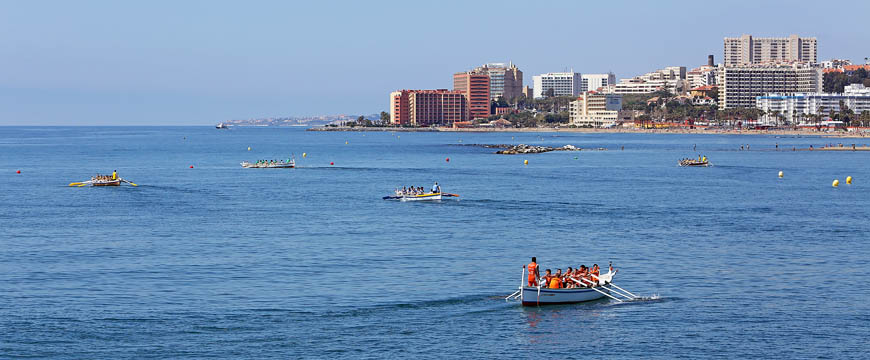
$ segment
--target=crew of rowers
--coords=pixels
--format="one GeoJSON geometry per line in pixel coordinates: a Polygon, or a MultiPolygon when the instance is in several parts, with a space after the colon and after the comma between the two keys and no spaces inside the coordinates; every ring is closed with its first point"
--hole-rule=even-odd
{"type": "Polygon", "coordinates": [[[102,175],[98,174],[92,177],[90,181],[113,181],[118,179],[116,170],[114,170],[112,174],[113,175],[102,175]]]}
{"type": "Polygon", "coordinates": [[[269,165],[272,165],[283,164],[288,163],[283,160],[257,160],[256,164],[258,165],[262,164],[269,165]]]}
{"type": "Polygon", "coordinates": [[[689,158],[685,158],[680,160],[680,163],[702,162],[707,162],[707,158],[708,157],[699,155],[697,159],[697,160],[689,158]]]}
{"type": "MultiPolygon", "coordinates": [[[[540,271],[535,257],[532,257],[531,263],[527,265],[528,273],[528,287],[537,287],[539,279],[541,287],[555,289],[565,288],[569,289],[574,288],[587,288],[600,286],[599,282],[600,270],[599,266],[596,264],[589,268],[584,265],[580,265],[580,267],[575,269],[569,266],[564,274],[559,268],[554,275],[550,269],[546,269],[544,276],[540,276],[540,271]]],[[[609,271],[614,272],[619,271],[613,269],[612,264],[609,264],[609,271]]]]}
{"type": "MultiPolygon", "coordinates": [[[[407,187],[407,186],[400,189],[398,188],[395,189],[395,194],[398,196],[408,196],[423,195],[427,193],[424,187],[407,187]]],[[[437,182],[435,182],[430,192],[428,193],[440,193],[441,189],[437,182]]]]}

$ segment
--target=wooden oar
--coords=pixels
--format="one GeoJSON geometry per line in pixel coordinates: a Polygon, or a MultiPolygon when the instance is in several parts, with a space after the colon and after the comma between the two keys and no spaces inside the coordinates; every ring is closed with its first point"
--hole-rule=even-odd
{"type": "MultiPolygon", "coordinates": [[[[617,302],[622,302],[624,301],[620,299],[610,295],[598,289],[597,290],[594,286],[589,288],[590,289],[594,290],[610,298],[619,301],[617,302]]],[[[569,277],[571,280],[579,284],[583,285],[584,284],[574,278],[569,277]]],[[[581,278],[581,280],[582,280],[589,283],[591,285],[595,285],[585,279],[581,278]]]]}
{"type": "Polygon", "coordinates": [[[129,181],[124,179],[120,179],[120,180],[129,184],[135,187],[138,186],[138,185],[129,181]]]}
{"type": "Polygon", "coordinates": [[[80,182],[72,182],[74,183],[70,183],[69,185],[70,187],[74,186],[77,186],[83,184],[80,182]]]}
{"type": "Polygon", "coordinates": [[[459,197],[461,196],[457,194],[447,193],[442,193],[442,196],[453,197],[459,197]]]}

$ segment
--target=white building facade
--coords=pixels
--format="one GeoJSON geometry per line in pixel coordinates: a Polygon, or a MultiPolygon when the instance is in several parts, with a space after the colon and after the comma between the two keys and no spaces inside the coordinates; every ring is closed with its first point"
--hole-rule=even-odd
{"type": "Polygon", "coordinates": [[[794,35],[778,38],[755,38],[750,35],[743,35],[739,37],[724,38],[724,66],[734,66],[765,63],[817,62],[817,41],[816,37],[804,38],[794,35]]]}
{"type": "MultiPolygon", "coordinates": [[[[865,111],[870,112],[870,88],[865,88],[862,83],[845,86],[843,94],[833,93],[799,93],[790,95],[780,94],[770,94],[756,97],[756,105],[758,109],[768,113],[777,112],[781,117],[792,123],[808,120],[808,115],[827,115],[831,111],[838,113],[844,111],[840,107],[840,102],[857,115],[865,111]]],[[[773,119],[772,115],[767,115],[768,118],[773,119]]]]}
{"type": "Polygon", "coordinates": [[[803,64],[794,64],[790,65],[761,65],[724,67],[720,73],[718,82],[719,90],[719,110],[735,108],[749,108],[757,106],[756,97],[772,93],[787,95],[791,95],[799,93],[816,93],[821,92],[823,83],[822,78],[822,71],[819,67],[803,64]]]}
{"type": "Polygon", "coordinates": [[[581,92],[581,82],[582,77],[580,73],[567,72],[561,73],[549,73],[533,76],[533,90],[535,98],[541,98],[546,97],[549,89],[553,89],[554,96],[578,96],[581,92]]]}
{"type": "Polygon", "coordinates": [[[571,102],[569,106],[569,118],[572,125],[583,127],[613,127],[619,120],[622,107],[622,96],[617,94],[609,94],[589,92],[585,92],[579,96],[577,100],[571,102]]]}
{"type": "Polygon", "coordinates": [[[650,93],[659,90],[666,90],[674,94],[682,93],[687,87],[686,77],[687,77],[686,67],[681,66],[668,67],[629,79],[621,79],[610,91],[619,94],[635,94],[650,93]]]}
{"type": "Polygon", "coordinates": [[[581,93],[588,91],[596,91],[601,88],[605,88],[616,83],[616,79],[614,73],[608,73],[606,74],[583,74],[581,77],[581,87],[580,89],[581,93]]]}

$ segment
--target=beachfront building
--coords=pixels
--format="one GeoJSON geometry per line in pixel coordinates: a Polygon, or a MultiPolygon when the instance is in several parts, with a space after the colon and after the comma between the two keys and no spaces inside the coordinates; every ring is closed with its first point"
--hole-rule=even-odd
{"type": "Polygon", "coordinates": [[[521,94],[527,98],[533,98],[534,94],[533,88],[532,88],[528,86],[524,86],[521,94]]]}
{"type": "Polygon", "coordinates": [[[666,90],[674,94],[682,93],[687,86],[686,77],[686,67],[681,66],[668,67],[628,79],[621,79],[613,88],[608,90],[618,94],[638,94],[649,93],[661,90],[666,90]]]}
{"type": "Polygon", "coordinates": [[[798,93],[814,93],[821,92],[823,82],[821,68],[807,64],[796,63],[788,65],[761,65],[729,66],[723,67],[718,78],[719,88],[719,109],[748,108],[756,106],[756,97],[772,93],[787,95],[792,95],[798,93]]]}
{"type": "Polygon", "coordinates": [[[469,110],[465,93],[461,91],[452,91],[445,89],[435,90],[401,90],[390,93],[390,108],[391,124],[396,125],[427,126],[435,125],[450,126],[455,122],[467,121],[469,117],[469,110]]]}
{"type": "Polygon", "coordinates": [[[572,125],[583,127],[612,127],[618,122],[622,105],[622,95],[591,92],[582,93],[575,101],[571,102],[569,106],[569,118],[572,125]]]}
{"type": "Polygon", "coordinates": [[[454,74],[453,79],[453,91],[461,91],[466,95],[468,108],[471,119],[485,118],[490,115],[490,79],[488,74],[470,72],[462,72],[454,74]]]}
{"type": "Polygon", "coordinates": [[[600,89],[608,87],[608,86],[616,83],[615,75],[612,73],[608,73],[604,74],[581,74],[581,84],[580,89],[581,93],[589,91],[597,91],[600,89]]]}
{"type": "Polygon", "coordinates": [[[516,98],[522,95],[523,81],[523,73],[511,61],[507,64],[501,63],[488,63],[474,69],[470,72],[477,74],[484,74],[489,76],[490,82],[490,100],[497,100],[500,96],[507,100],[516,98]]]}
{"type": "Polygon", "coordinates": [[[774,93],[756,97],[756,105],[758,109],[766,113],[766,118],[773,119],[777,116],[791,123],[806,121],[813,115],[827,115],[831,112],[839,113],[845,110],[840,108],[841,103],[856,114],[860,114],[865,111],[870,111],[870,89],[861,84],[852,84],[845,87],[843,93],[798,93],[790,95],[774,93]]]}
{"type": "Polygon", "coordinates": [[[546,97],[550,89],[552,89],[554,96],[576,96],[580,94],[582,79],[581,73],[570,72],[549,73],[533,76],[533,84],[534,98],[541,98],[546,97]]]}
{"type": "Polygon", "coordinates": [[[724,37],[724,66],[735,66],[766,63],[817,62],[817,41],[816,37],[804,38],[795,35],[779,38],[754,38],[750,35],[743,35],[739,37],[724,37]]]}
{"type": "Polygon", "coordinates": [[[716,85],[717,71],[716,66],[704,65],[686,72],[686,80],[688,88],[692,89],[698,87],[716,85]]]}

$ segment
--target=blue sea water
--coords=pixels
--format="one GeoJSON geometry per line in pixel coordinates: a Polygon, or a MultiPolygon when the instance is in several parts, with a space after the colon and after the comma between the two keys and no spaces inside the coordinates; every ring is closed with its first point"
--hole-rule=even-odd
{"type": "Polygon", "coordinates": [[[295,128],[121,127],[0,127],[0,358],[578,358],[865,358],[870,336],[870,277],[867,272],[870,255],[870,171],[867,152],[775,151],[834,142],[861,142],[808,137],[625,134],[310,132],[295,128]],[[624,303],[603,300],[585,304],[525,308],[503,299],[520,285],[522,267],[533,255],[545,269],[614,261],[618,284],[646,299],[624,303]],[[430,186],[435,180],[460,199],[431,203],[402,203],[380,199],[402,185],[430,186]],[[467,144],[565,144],[609,150],[507,156],[467,144]],[[115,169],[139,187],[98,188],[66,186],[115,169]],[[239,161],[286,158],[295,153],[299,169],[241,169],[239,161]],[[677,159],[705,154],[715,166],[708,168],[677,168],[677,159]]]}

